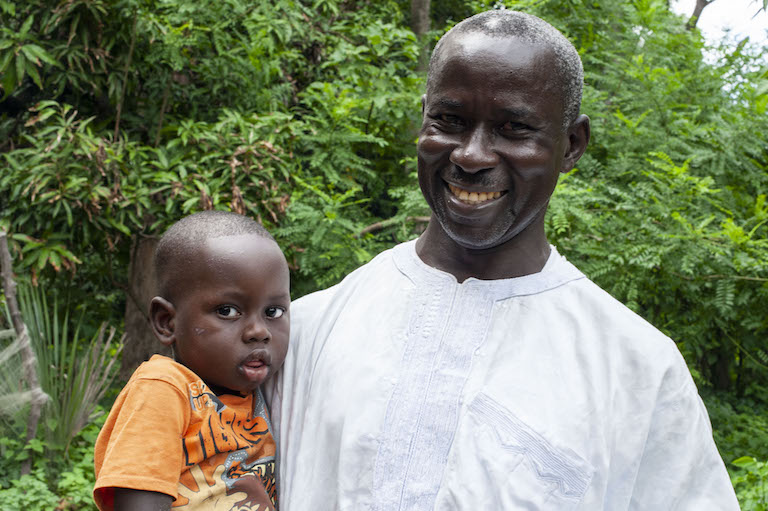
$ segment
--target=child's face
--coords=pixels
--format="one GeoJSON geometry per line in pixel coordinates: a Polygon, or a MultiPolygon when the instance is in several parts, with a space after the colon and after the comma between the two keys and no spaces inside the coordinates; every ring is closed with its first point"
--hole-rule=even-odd
{"type": "Polygon", "coordinates": [[[240,235],[209,239],[196,255],[196,262],[188,268],[179,269],[181,287],[175,294],[172,341],[177,360],[195,372],[215,393],[228,390],[249,394],[283,365],[289,340],[289,271],[284,257],[276,243],[271,240],[254,235],[240,235]]]}

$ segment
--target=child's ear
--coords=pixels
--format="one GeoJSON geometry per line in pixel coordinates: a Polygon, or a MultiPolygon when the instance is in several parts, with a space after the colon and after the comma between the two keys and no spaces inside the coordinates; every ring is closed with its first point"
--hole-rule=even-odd
{"type": "Polygon", "coordinates": [[[166,346],[171,346],[175,341],[175,336],[174,332],[175,324],[175,309],[172,303],[161,297],[157,296],[151,300],[150,309],[150,319],[154,334],[161,343],[166,346]]]}

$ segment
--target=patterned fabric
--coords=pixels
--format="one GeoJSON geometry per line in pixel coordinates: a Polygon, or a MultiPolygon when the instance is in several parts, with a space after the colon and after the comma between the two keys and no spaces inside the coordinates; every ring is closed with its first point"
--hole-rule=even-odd
{"type": "Polygon", "coordinates": [[[291,346],[284,367],[271,393],[273,419],[280,436],[280,500],[290,511],[317,510],[592,510],[739,509],[729,479],[713,441],[708,418],[685,363],[673,342],[592,283],[554,249],[542,272],[517,278],[488,281],[469,279],[462,282],[421,262],[412,241],[385,252],[332,288],[292,302],[291,346]]]}
{"type": "Polygon", "coordinates": [[[101,510],[112,510],[115,487],[161,492],[175,497],[173,507],[185,510],[267,511],[276,509],[277,493],[275,482],[275,445],[264,400],[260,392],[248,397],[213,394],[194,372],[166,357],[156,355],[138,368],[118,397],[98,438],[95,449],[95,470],[97,478],[93,497],[101,510]]]}

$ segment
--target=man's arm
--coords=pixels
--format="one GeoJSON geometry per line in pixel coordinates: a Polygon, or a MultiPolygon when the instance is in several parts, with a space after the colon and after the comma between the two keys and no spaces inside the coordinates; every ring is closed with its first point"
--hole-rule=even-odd
{"type": "Polygon", "coordinates": [[[691,380],[667,398],[662,397],[655,410],[636,480],[629,510],[666,509],[681,511],[717,510],[722,511],[737,511],[739,506],[726,469],[714,443],[708,414],[691,380]]]}
{"type": "Polygon", "coordinates": [[[174,499],[169,495],[161,493],[149,491],[136,490],[124,488],[114,488],[114,511],[168,511],[174,499]]]}

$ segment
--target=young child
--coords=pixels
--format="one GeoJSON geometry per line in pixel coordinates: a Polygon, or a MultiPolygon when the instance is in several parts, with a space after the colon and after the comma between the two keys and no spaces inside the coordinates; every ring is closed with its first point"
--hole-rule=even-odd
{"type": "Polygon", "coordinates": [[[289,342],[289,274],[287,263],[276,242],[263,227],[251,219],[233,213],[209,211],[188,216],[170,227],[158,244],[155,261],[160,293],[151,300],[150,317],[155,336],[163,344],[173,348],[174,360],[157,354],[138,368],[119,395],[96,442],[94,499],[100,510],[166,510],[172,506],[181,509],[276,510],[275,463],[276,447],[260,385],[282,366],[289,342]]]}

